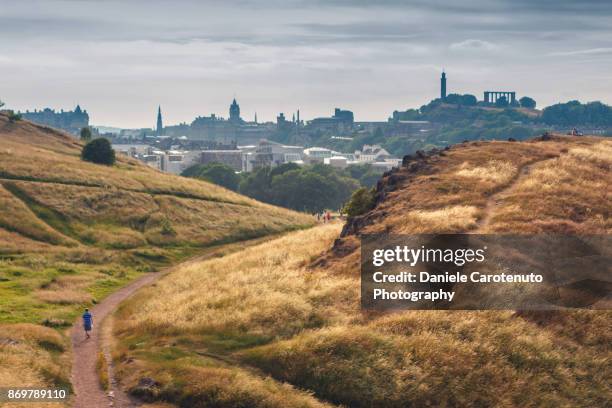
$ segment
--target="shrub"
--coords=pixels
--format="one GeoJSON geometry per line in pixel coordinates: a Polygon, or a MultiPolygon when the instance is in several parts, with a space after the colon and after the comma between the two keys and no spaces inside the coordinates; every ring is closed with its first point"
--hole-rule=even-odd
{"type": "Polygon", "coordinates": [[[98,138],[93,140],[89,142],[84,146],[81,154],[81,158],[85,161],[94,162],[92,163],[107,165],[113,165],[115,162],[115,153],[111,146],[110,142],[106,139],[102,138],[98,138]]]}
{"type": "Polygon", "coordinates": [[[12,110],[8,112],[8,115],[9,121],[14,123],[15,122],[19,121],[23,118],[22,117],[20,113],[16,113],[12,110]]]}
{"type": "Polygon", "coordinates": [[[367,212],[373,208],[375,204],[374,197],[374,189],[370,189],[363,187],[356,190],[352,195],[350,199],[343,208],[342,212],[346,214],[350,217],[353,217],[361,215],[367,212]]]}

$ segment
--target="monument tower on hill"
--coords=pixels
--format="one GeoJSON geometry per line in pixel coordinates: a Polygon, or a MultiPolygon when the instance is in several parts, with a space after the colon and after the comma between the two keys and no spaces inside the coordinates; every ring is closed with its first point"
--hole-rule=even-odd
{"type": "Polygon", "coordinates": [[[440,84],[441,85],[440,92],[440,98],[443,100],[445,100],[447,95],[446,86],[446,75],[444,71],[443,71],[441,75],[440,84]]]}
{"type": "Polygon", "coordinates": [[[161,108],[159,105],[158,109],[157,120],[156,131],[156,135],[158,136],[162,136],[163,134],[163,124],[162,119],[161,108]]]}

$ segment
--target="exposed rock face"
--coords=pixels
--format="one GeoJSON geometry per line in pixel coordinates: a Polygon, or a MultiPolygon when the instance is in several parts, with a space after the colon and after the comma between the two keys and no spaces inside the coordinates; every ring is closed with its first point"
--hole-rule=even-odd
{"type": "MultiPolygon", "coordinates": [[[[386,215],[383,211],[374,211],[379,204],[384,202],[390,192],[394,191],[409,181],[417,175],[427,170],[429,166],[429,161],[436,156],[445,156],[450,147],[442,149],[433,149],[427,152],[418,151],[413,155],[407,155],[403,157],[401,168],[396,168],[384,173],[381,178],[377,183],[376,190],[374,198],[375,202],[374,209],[365,214],[358,216],[349,218],[344,226],[340,236],[342,238],[351,235],[359,235],[361,230],[366,226],[374,223],[377,219],[386,215]]],[[[335,242],[334,248],[340,246],[341,242],[335,242]]]]}

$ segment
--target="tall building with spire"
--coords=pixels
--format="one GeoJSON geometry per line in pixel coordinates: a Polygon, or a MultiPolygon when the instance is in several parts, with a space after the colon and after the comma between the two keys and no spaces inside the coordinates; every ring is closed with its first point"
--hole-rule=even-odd
{"type": "Polygon", "coordinates": [[[229,118],[230,122],[236,123],[240,123],[241,122],[240,113],[240,108],[235,98],[234,97],[232,104],[230,105],[229,112],[229,118]]]}
{"type": "Polygon", "coordinates": [[[441,81],[440,79],[441,84],[440,93],[440,98],[443,100],[445,100],[447,95],[447,91],[446,84],[447,81],[445,72],[443,71],[441,75],[441,81]]]}
{"type": "Polygon", "coordinates": [[[161,110],[161,106],[159,106],[158,109],[157,120],[156,131],[156,135],[158,136],[162,136],[163,134],[163,126],[161,110]]]}

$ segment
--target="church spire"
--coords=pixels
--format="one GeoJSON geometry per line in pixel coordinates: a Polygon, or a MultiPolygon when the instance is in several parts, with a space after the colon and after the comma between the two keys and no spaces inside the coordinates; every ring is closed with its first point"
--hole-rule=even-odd
{"type": "Polygon", "coordinates": [[[156,131],[156,135],[158,136],[162,136],[163,134],[163,126],[161,110],[161,106],[158,106],[157,122],[156,131]]]}

